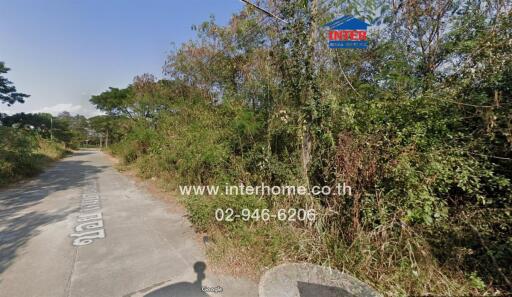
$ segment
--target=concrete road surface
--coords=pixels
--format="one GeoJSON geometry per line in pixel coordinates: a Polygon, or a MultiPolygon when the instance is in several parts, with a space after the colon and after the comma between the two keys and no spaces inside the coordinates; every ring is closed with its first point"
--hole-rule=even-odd
{"type": "Polygon", "coordinates": [[[139,296],[154,297],[158,296],[179,297],[206,296],[257,296],[257,285],[250,281],[218,275],[209,272],[201,244],[194,237],[194,232],[182,214],[169,211],[165,204],[136,186],[134,182],[113,169],[107,156],[100,152],[92,151],[81,151],[59,162],[35,179],[0,191],[0,297],[28,297],[89,296],[94,297],[139,296]]]}

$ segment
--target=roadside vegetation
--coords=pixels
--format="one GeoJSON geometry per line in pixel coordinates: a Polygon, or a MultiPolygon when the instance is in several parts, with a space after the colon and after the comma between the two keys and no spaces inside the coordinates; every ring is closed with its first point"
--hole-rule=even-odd
{"type": "Polygon", "coordinates": [[[108,132],[104,133],[104,122],[109,117],[99,116],[93,117],[88,119],[81,115],[72,115],[68,112],[63,112],[56,116],[46,113],[20,113],[11,115],[0,114],[0,150],[0,185],[5,185],[25,177],[32,176],[40,172],[48,164],[63,157],[72,151],[82,148],[89,148],[108,147],[109,137],[108,132]]]}
{"type": "MultiPolygon", "coordinates": [[[[23,125],[17,121],[17,116],[10,117],[5,114],[0,114],[0,187],[22,178],[33,175],[39,172],[48,160],[57,159],[63,156],[66,150],[62,144],[46,140],[37,133],[28,132],[34,126],[26,126],[27,129],[19,128],[23,125]],[[11,125],[5,126],[11,123],[11,125]]],[[[10,105],[17,103],[24,103],[25,98],[30,96],[16,91],[16,87],[4,76],[10,69],[6,67],[4,62],[0,62],[0,103],[10,105]]]]}
{"type": "Polygon", "coordinates": [[[0,138],[3,140],[0,144],[0,186],[3,186],[26,177],[29,177],[41,172],[43,168],[52,161],[57,160],[65,156],[69,151],[63,143],[45,139],[34,133],[21,129],[17,129],[0,126],[0,138]]]}
{"type": "MultiPolygon", "coordinates": [[[[78,115],[72,116],[66,111],[55,117],[47,113],[30,114],[22,113],[10,115],[0,113],[0,187],[7,185],[23,178],[33,176],[41,172],[50,162],[60,159],[72,150],[82,146],[85,141],[90,139],[91,143],[97,143],[99,133],[91,133],[89,121],[83,116],[78,115]]],[[[0,103],[9,105],[16,104],[22,104],[29,95],[17,92],[16,86],[4,76],[10,69],[6,67],[4,62],[0,62],[0,103]]]]}
{"type": "Polygon", "coordinates": [[[512,93],[512,22],[511,5],[505,1],[429,1],[425,2],[325,1],[260,1],[263,6],[283,18],[287,24],[271,18],[249,7],[234,16],[226,27],[218,25],[213,18],[195,27],[197,38],[185,43],[170,54],[164,66],[166,78],[158,80],[148,73],[137,77],[124,89],[112,88],[91,98],[91,102],[108,114],[96,120],[96,131],[108,136],[111,151],[145,178],[159,178],[170,191],[181,185],[267,184],[278,185],[334,186],[344,182],[352,187],[353,196],[299,196],[295,197],[253,196],[182,197],[190,218],[198,230],[208,233],[211,258],[239,272],[257,275],[266,268],[287,261],[305,261],[326,265],[350,272],[387,295],[435,295],[504,294],[511,291],[512,235],[511,228],[512,180],[512,93]],[[324,24],[340,15],[354,15],[371,23],[368,50],[328,49],[324,24]],[[249,221],[219,222],[214,219],[215,208],[234,209],[316,208],[319,216],[314,223],[249,221]]]}

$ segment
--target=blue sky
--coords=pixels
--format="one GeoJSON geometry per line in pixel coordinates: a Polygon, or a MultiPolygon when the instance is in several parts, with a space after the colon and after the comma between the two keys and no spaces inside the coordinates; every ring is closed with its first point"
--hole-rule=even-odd
{"type": "Polygon", "coordinates": [[[97,94],[111,86],[116,87],[126,87],[136,74],[149,73],[162,77],[161,70],[167,54],[172,48],[172,43],[179,44],[194,37],[195,33],[191,30],[191,26],[202,22],[214,15],[218,23],[226,24],[232,14],[242,9],[243,4],[237,0],[48,0],[0,0],[0,61],[4,61],[11,70],[5,75],[9,80],[13,81],[18,90],[31,95],[24,104],[15,104],[10,107],[0,103],[0,112],[14,113],[19,112],[49,112],[56,114],[63,110],[90,116],[98,113],[88,101],[91,95],[97,94]]]}

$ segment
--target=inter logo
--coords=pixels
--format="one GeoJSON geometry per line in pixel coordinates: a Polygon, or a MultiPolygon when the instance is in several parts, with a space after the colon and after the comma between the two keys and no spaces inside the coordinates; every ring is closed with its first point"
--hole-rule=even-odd
{"type": "Polygon", "coordinates": [[[369,24],[352,16],[344,16],[324,25],[324,27],[329,27],[329,48],[355,48],[364,49],[368,47],[367,38],[367,28],[369,24]]]}

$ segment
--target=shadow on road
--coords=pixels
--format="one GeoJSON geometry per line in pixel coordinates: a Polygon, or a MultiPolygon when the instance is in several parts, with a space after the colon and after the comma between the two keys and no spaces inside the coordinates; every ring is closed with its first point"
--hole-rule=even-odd
{"type": "Polygon", "coordinates": [[[192,283],[188,282],[181,282],[172,284],[158,289],[143,296],[145,297],[206,297],[210,296],[202,291],[202,281],[205,279],[206,275],[205,276],[206,265],[204,262],[196,262],[193,267],[197,275],[196,281],[192,283]]]}
{"type": "MultiPolygon", "coordinates": [[[[78,211],[78,204],[76,207],[43,211],[31,209],[31,207],[35,206],[41,202],[52,193],[72,188],[82,187],[87,181],[85,177],[90,178],[108,166],[96,166],[86,165],[84,161],[65,159],[43,173],[29,182],[20,184],[15,186],[0,190],[0,274],[10,266],[20,249],[32,238],[39,234],[38,228],[45,225],[65,219],[69,214],[78,211]]],[[[82,155],[91,154],[91,152],[78,152],[72,156],[77,157],[82,155]]]]}

